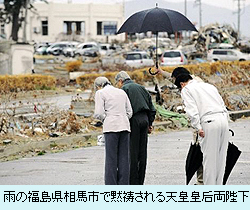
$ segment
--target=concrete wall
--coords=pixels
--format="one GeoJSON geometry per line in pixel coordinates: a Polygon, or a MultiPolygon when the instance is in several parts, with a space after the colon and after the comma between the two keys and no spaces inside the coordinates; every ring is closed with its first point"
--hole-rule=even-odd
{"type": "Polygon", "coordinates": [[[11,50],[12,60],[11,65],[12,63],[12,73],[13,75],[26,74],[30,74],[32,73],[33,65],[33,47],[32,45],[20,44],[16,44],[11,46],[11,50]]]}
{"type": "Polygon", "coordinates": [[[0,75],[4,75],[8,74],[9,75],[30,74],[32,73],[33,65],[33,54],[34,50],[33,45],[25,44],[17,44],[7,41],[3,42],[0,42],[0,75]]]}

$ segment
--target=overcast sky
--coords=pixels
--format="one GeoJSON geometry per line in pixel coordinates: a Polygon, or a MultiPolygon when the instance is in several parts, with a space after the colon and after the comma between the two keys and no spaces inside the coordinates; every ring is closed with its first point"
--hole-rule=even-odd
{"type": "MultiPolygon", "coordinates": [[[[237,0],[201,0],[202,3],[208,4],[220,7],[223,7],[228,9],[235,10],[237,9],[237,0]]],[[[97,3],[109,3],[122,2],[123,0],[71,0],[74,3],[86,3],[90,2],[97,3]]],[[[244,6],[248,5],[250,4],[250,0],[241,0],[241,5],[244,6]]],[[[166,0],[166,2],[184,2],[184,0],[166,0]]],[[[64,2],[71,1],[69,0],[51,0],[49,1],[60,2],[64,2]]],[[[195,2],[195,0],[186,0],[188,1],[195,2]]],[[[143,1],[148,1],[146,0],[140,0],[143,1]]],[[[130,1],[128,0],[124,0],[125,1],[130,1]]],[[[157,3],[157,0],[156,1],[157,3]]]]}

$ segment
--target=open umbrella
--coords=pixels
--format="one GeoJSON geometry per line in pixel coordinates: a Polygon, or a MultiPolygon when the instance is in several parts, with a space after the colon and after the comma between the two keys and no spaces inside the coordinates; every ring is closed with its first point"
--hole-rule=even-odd
{"type": "MultiPolygon", "coordinates": [[[[156,7],[152,9],[144,10],[136,13],[129,17],[123,24],[118,31],[117,34],[125,32],[130,33],[144,33],[150,31],[156,34],[156,54],[157,56],[158,40],[158,32],[165,32],[172,33],[184,30],[189,31],[197,31],[194,25],[182,14],[176,11],[167,9],[159,8],[158,7],[156,3],[156,7]]],[[[158,67],[158,59],[156,55],[156,67],[158,67]]]]}

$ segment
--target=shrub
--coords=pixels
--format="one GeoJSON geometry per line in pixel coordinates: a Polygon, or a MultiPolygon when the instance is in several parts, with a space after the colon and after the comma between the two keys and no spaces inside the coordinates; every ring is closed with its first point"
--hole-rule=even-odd
{"type": "Polygon", "coordinates": [[[66,63],[66,68],[68,72],[72,72],[80,70],[81,64],[82,66],[82,61],[80,60],[76,60],[78,61],[71,61],[66,63]]]}
{"type": "Polygon", "coordinates": [[[0,76],[0,91],[1,93],[6,92],[4,93],[11,92],[25,91],[34,90],[44,90],[53,89],[55,88],[56,80],[55,78],[51,76],[39,75],[13,75],[15,76],[10,75],[6,75],[4,76],[0,76]]]}
{"type": "MultiPolygon", "coordinates": [[[[237,61],[234,62],[224,61],[223,62],[219,61],[220,62],[193,64],[185,65],[183,66],[189,70],[191,74],[194,74],[200,76],[207,76],[212,75],[218,72],[218,73],[227,74],[233,74],[233,72],[237,71],[241,71],[243,74],[242,70],[249,72],[250,70],[250,61],[245,61],[241,62],[237,61]]],[[[107,77],[114,85],[114,78],[117,73],[118,72],[107,72],[103,74],[86,74],[77,78],[76,82],[80,85],[85,89],[90,88],[96,78],[100,76],[104,76],[107,77]]],[[[149,68],[141,68],[143,69],[139,69],[132,71],[127,71],[127,72],[134,81],[141,84],[144,84],[144,82],[152,82],[155,77],[155,76],[150,75],[148,71],[149,68]]],[[[165,66],[160,68],[163,70],[171,73],[177,66],[165,66]]],[[[160,81],[164,79],[161,75],[156,75],[157,79],[160,81]]]]}

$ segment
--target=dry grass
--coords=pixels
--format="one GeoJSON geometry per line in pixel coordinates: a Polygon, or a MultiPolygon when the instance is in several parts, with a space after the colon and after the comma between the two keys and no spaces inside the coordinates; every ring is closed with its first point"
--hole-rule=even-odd
{"type": "MultiPolygon", "coordinates": [[[[188,69],[191,73],[201,77],[205,77],[218,73],[225,74],[229,76],[234,84],[238,84],[240,83],[245,84],[249,84],[249,81],[246,79],[242,79],[242,77],[247,78],[249,77],[250,69],[250,61],[239,62],[238,60],[234,62],[221,62],[207,63],[195,64],[185,65],[184,67],[188,69]]],[[[108,72],[101,74],[96,73],[86,74],[77,78],[76,82],[80,85],[85,89],[91,88],[96,77],[103,76],[107,77],[114,85],[114,77],[119,72],[115,72],[108,72]]],[[[148,73],[148,68],[144,68],[131,71],[127,71],[131,78],[138,83],[142,84],[153,81],[153,76],[148,73]]],[[[169,67],[162,67],[163,71],[172,72],[176,66],[169,67]]],[[[160,75],[156,75],[157,79],[160,81],[164,78],[160,75]]]]}
{"type": "Polygon", "coordinates": [[[82,64],[82,61],[80,60],[76,60],[78,61],[71,61],[66,63],[66,68],[68,72],[70,72],[79,71],[82,64]]]}
{"type": "Polygon", "coordinates": [[[14,76],[6,75],[4,76],[0,76],[0,93],[16,92],[21,91],[40,90],[48,90],[53,89],[55,88],[56,80],[55,78],[51,76],[39,75],[16,75],[14,76]]]}

